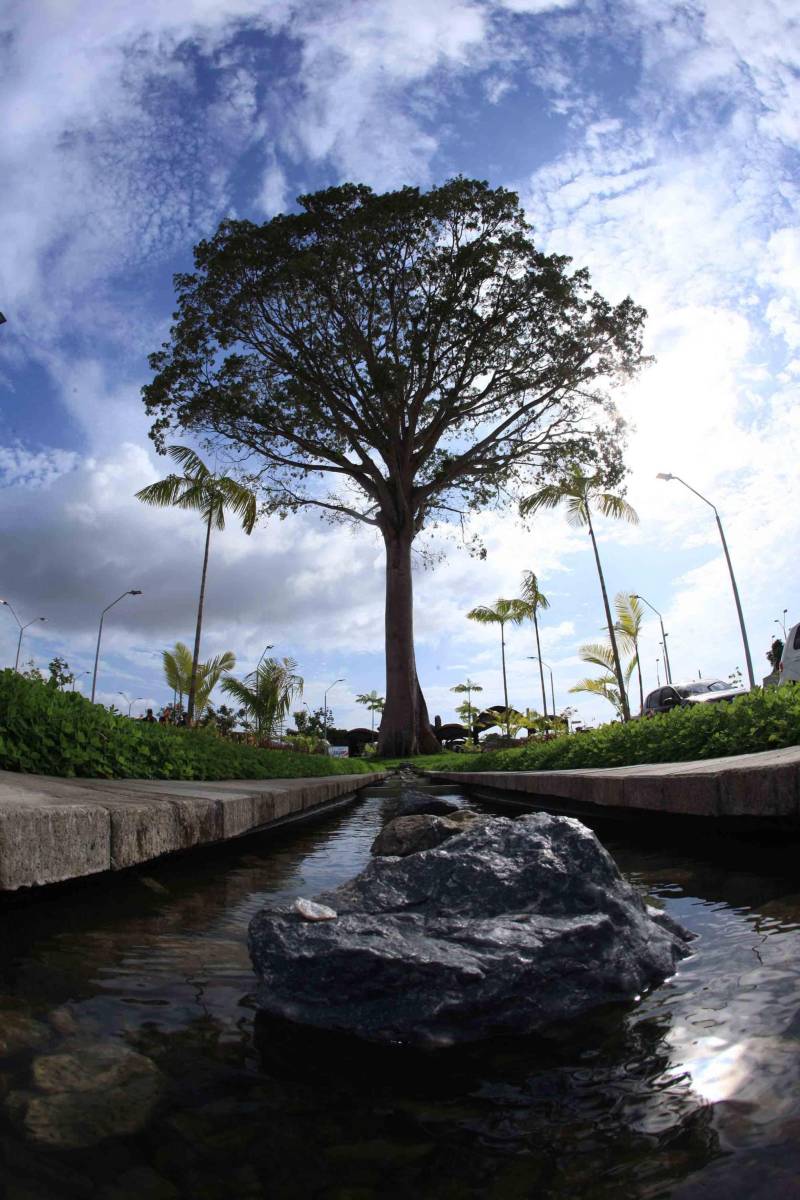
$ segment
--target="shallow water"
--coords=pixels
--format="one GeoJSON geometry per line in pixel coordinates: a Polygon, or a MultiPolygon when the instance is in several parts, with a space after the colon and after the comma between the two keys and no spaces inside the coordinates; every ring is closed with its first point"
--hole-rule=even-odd
{"type": "Polygon", "coordinates": [[[517,1039],[430,1055],[362,1046],[258,1018],[245,936],[249,918],[265,903],[333,888],[364,865],[386,801],[373,797],[319,821],[237,843],[0,907],[0,1098],[1,1200],[66,1197],[155,1198],[273,1197],[366,1200],[373,1197],[624,1198],[800,1197],[800,877],[790,856],[733,841],[710,851],[657,844],[617,829],[599,834],[628,876],[700,937],[675,977],[632,1008],[604,1012],[543,1039],[517,1039]],[[113,1124],[118,1094],[133,1096],[130,1132],[85,1146],[97,1100],[91,1079],[72,1078],[66,1102],[41,1090],[43,1065],[53,1054],[68,1056],[73,1077],[107,1043],[138,1052],[157,1083],[157,1107],[136,1112],[136,1081],[102,1094],[113,1124]]]}

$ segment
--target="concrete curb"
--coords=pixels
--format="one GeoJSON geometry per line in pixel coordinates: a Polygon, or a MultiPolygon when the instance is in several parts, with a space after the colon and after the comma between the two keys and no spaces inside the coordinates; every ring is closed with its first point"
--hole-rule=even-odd
{"type": "Polygon", "coordinates": [[[0,891],[43,885],[133,866],[170,853],[219,842],[269,828],[335,804],[384,778],[383,772],[298,779],[214,781],[75,780],[0,772],[0,891]]]}
{"type": "Polygon", "coordinates": [[[557,800],[609,810],[667,814],[720,819],[743,819],[800,831],[800,746],[785,749],[684,763],[669,763],[602,769],[518,772],[430,772],[430,776],[462,784],[467,787],[524,793],[527,797],[557,800]]]}

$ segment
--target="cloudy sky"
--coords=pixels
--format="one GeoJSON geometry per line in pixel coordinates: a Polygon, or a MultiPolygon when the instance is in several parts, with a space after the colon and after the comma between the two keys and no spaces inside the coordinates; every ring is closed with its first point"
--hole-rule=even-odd
{"type": "MultiPolygon", "coordinates": [[[[778,619],[800,620],[800,411],[796,402],[800,373],[800,26],[791,0],[382,0],[42,0],[6,0],[0,12],[0,74],[5,82],[0,144],[0,343],[0,460],[2,523],[0,590],[23,620],[48,618],[26,632],[23,655],[43,665],[58,652],[78,671],[91,668],[100,609],[128,587],[144,591],[121,602],[107,618],[98,694],[108,704],[124,692],[154,706],[168,699],[160,671],[161,648],[192,637],[204,531],[195,516],[143,508],[132,494],[166,470],[150,445],[139,390],[149,377],[146,358],[167,333],[172,305],[172,273],[190,266],[192,245],[228,214],[262,221],[293,206],[297,194],[350,179],[381,189],[412,183],[427,187],[461,172],[518,190],[543,249],[572,255],[611,301],[629,294],[648,309],[647,348],[658,360],[618,400],[631,424],[628,497],[642,518],[639,527],[599,527],[610,591],[639,591],[663,612],[675,677],[721,676],[746,665],[712,511],[679,484],[656,481],[657,471],[675,472],[715,501],[722,515],[738,579],[758,678],[778,619]]],[[[338,724],[364,723],[353,696],[382,687],[382,548],[368,530],[333,529],[310,515],[263,523],[249,538],[231,526],[213,545],[203,651],[235,650],[242,671],[253,667],[267,642],[298,659],[312,708],[333,679],[346,678],[329,696],[338,724]]],[[[587,538],[551,514],[525,533],[509,512],[477,521],[490,553],[482,563],[445,541],[443,562],[418,574],[416,622],[420,675],[432,711],[452,720],[452,686],[470,674],[491,703],[501,699],[498,634],[466,621],[467,608],[517,593],[521,569],[534,568],[552,607],[543,619],[543,655],[554,672],[557,704],[574,703],[587,721],[611,715],[606,705],[568,693],[585,673],[577,647],[601,634],[602,607],[587,538]]],[[[517,706],[538,703],[531,629],[509,633],[510,694],[517,706]]],[[[645,689],[656,685],[659,633],[653,618],[642,642],[645,689]]],[[[14,662],[18,629],[7,609],[0,609],[0,663],[14,662]]]]}

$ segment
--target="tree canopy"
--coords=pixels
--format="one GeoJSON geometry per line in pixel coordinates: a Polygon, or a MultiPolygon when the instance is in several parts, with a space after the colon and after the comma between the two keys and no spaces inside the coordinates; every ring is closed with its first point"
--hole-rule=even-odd
{"type": "Polygon", "coordinates": [[[284,513],[308,505],[331,517],[357,520],[379,529],[387,546],[387,701],[381,731],[382,752],[413,753],[428,723],[416,680],[411,613],[410,545],[430,521],[460,519],[470,510],[504,503],[521,488],[538,486],[555,475],[566,461],[590,467],[611,485],[621,478],[620,422],[606,395],[606,385],[640,367],[643,312],[629,297],[614,305],[592,290],[586,270],[570,270],[570,259],[538,250],[515,193],[459,177],[425,193],[411,186],[381,195],[362,185],[347,184],[299,198],[299,210],[260,225],[244,220],[224,220],[214,236],[195,247],[195,271],[175,277],[179,305],[170,338],[150,360],[155,376],[144,392],[156,442],[163,449],[170,428],[201,432],[236,447],[268,510],[284,513]]]}

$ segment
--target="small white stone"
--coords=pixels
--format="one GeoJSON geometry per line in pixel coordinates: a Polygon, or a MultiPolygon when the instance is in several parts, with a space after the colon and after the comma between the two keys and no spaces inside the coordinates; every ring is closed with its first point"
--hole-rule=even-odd
{"type": "Polygon", "coordinates": [[[301,897],[295,899],[292,907],[304,920],[313,921],[323,921],[336,919],[338,915],[336,911],[328,906],[322,905],[301,897]]]}

